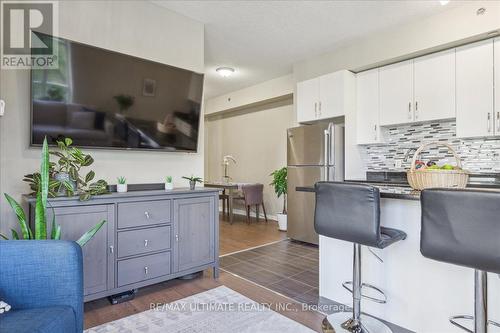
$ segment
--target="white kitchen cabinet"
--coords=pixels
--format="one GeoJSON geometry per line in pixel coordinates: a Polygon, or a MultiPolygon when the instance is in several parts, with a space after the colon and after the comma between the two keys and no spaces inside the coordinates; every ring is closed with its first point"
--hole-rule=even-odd
{"type": "Polygon", "coordinates": [[[345,115],[345,110],[354,103],[354,83],[355,81],[354,74],[346,70],[342,70],[305,81],[297,83],[297,120],[299,123],[304,122],[308,122],[337,117],[345,115]]]}
{"type": "Polygon", "coordinates": [[[455,49],[445,51],[414,59],[414,121],[425,121],[454,118],[455,114],[455,49]]]}
{"type": "Polygon", "coordinates": [[[495,130],[496,135],[500,135],[500,37],[494,40],[494,84],[495,92],[494,90],[495,98],[494,104],[495,110],[495,130]]]}
{"type": "Polygon", "coordinates": [[[299,123],[316,119],[318,114],[319,88],[319,79],[316,78],[305,81],[299,82],[297,85],[297,120],[299,123]]]}
{"type": "Polygon", "coordinates": [[[356,79],[356,107],[357,129],[357,144],[369,144],[381,142],[381,137],[379,121],[379,69],[375,69],[364,72],[358,73],[356,79]]]}
{"type": "MultiPolygon", "coordinates": [[[[494,48],[493,39],[464,46],[456,49],[456,107],[457,137],[478,137],[495,135],[494,112],[494,48]]],[[[499,130],[496,134],[500,134],[499,130]]]]}
{"type": "Polygon", "coordinates": [[[380,126],[408,123],[413,121],[413,65],[412,61],[406,61],[379,68],[380,96],[380,126]]]}

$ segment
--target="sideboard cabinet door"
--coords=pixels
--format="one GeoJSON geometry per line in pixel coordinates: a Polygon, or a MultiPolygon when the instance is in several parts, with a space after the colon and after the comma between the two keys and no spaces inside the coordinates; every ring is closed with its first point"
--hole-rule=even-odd
{"type": "MultiPolygon", "coordinates": [[[[90,295],[108,290],[114,288],[114,236],[115,228],[114,205],[93,205],[89,206],[57,207],[53,210],[56,216],[56,223],[61,224],[61,239],[66,240],[77,240],[86,232],[103,220],[107,221],[91,240],[90,239],[82,249],[83,255],[84,277],[84,296],[90,295]]],[[[52,210],[48,209],[47,220],[49,232],[52,219],[52,210]]]]}
{"type": "Polygon", "coordinates": [[[174,200],[174,235],[175,239],[174,252],[174,266],[176,271],[180,272],[185,270],[214,262],[215,258],[215,227],[214,196],[207,197],[179,199],[174,200]]]}

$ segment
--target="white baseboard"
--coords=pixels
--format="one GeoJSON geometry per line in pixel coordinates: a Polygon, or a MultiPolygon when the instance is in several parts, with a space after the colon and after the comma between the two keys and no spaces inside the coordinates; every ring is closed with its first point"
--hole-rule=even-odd
{"type": "MultiPolygon", "coordinates": [[[[233,209],[233,214],[237,215],[246,216],[246,211],[245,211],[241,209],[233,209]]],[[[274,215],[268,214],[267,215],[268,220],[278,221],[277,216],[278,215],[274,215]]],[[[259,213],[259,215],[260,219],[264,219],[264,215],[261,210],[259,213]]],[[[255,217],[255,211],[251,211],[251,216],[255,217]]],[[[223,208],[219,207],[219,212],[222,213],[222,209],[223,208]]]]}

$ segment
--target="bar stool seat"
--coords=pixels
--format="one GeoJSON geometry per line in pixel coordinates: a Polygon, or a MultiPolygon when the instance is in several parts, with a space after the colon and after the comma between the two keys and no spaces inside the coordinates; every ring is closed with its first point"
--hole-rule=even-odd
{"type": "Polygon", "coordinates": [[[400,230],[380,226],[380,194],[378,188],[364,184],[340,182],[319,182],[315,184],[316,203],[314,224],[316,232],[320,235],[353,243],[353,279],[342,283],[343,287],[353,294],[353,306],[352,313],[344,312],[338,312],[327,316],[323,321],[323,332],[385,333],[393,331],[385,323],[373,317],[361,313],[361,298],[369,299],[378,303],[386,303],[386,297],[381,289],[361,281],[361,245],[383,249],[406,238],[406,233],[400,230]],[[362,294],[363,287],[370,288],[383,295],[383,300],[362,294]]]}
{"type": "Polygon", "coordinates": [[[420,249],[423,256],[442,262],[468,267],[475,270],[474,289],[474,316],[467,315],[450,316],[450,323],[470,333],[486,333],[489,325],[500,327],[498,323],[487,319],[487,272],[500,273],[500,225],[499,221],[500,205],[500,192],[490,191],[447,189],[428,189],[421,192],[422,225],[421,230],[420,249]],[[471,330],[458,321],[466,319],[472,320],[474,328],[471,330]]]}

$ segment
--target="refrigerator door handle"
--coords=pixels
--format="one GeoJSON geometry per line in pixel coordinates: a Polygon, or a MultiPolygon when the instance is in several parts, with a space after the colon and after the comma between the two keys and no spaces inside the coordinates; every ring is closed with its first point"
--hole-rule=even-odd
{"type": "Polygon", "coordinates": [[[330,157],[329,159],[330,143],[330,131],[325,129],[324,134],[324,172],[323,177],[325,182],[329,180],[329,165],[330,157]]]}

